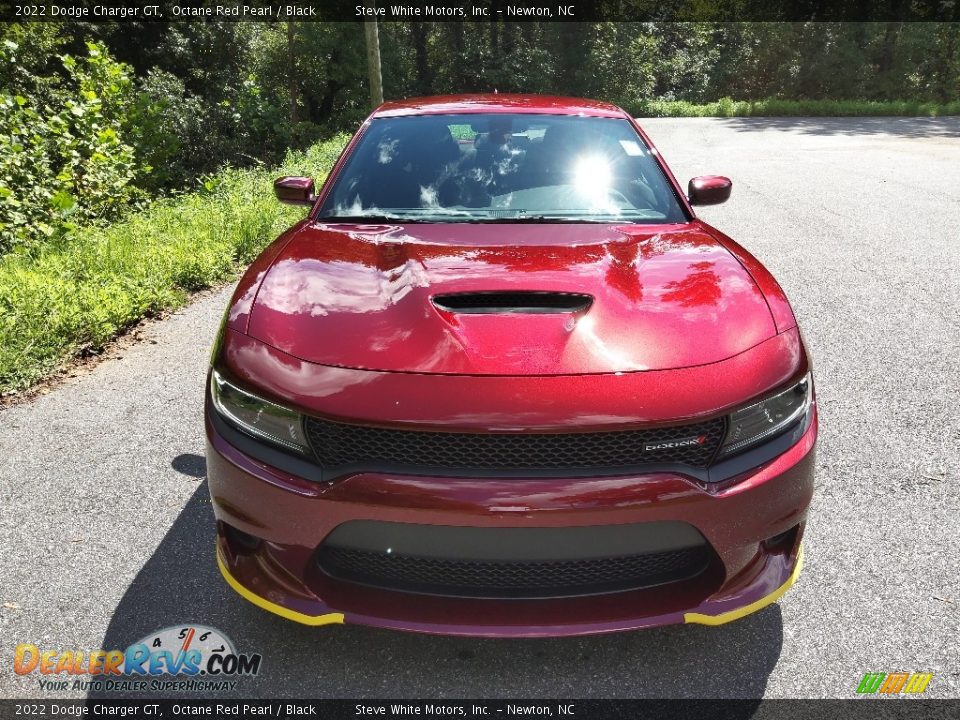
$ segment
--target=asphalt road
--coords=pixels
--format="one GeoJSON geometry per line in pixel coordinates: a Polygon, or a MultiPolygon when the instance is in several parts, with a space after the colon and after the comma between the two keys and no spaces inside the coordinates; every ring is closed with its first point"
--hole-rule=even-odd
{"type": "Polygon", "coordinates": [[[154,630],[192,620],[222,629],[242,651],[263,653],[263,673],[237,689],[245,696],[422,697],[851,697],[864,671],[933,671],[930,696],[960,696],[960,318],[960,119],[693,119],[645,121],[645,126],[680,179],[703,173],[727,174],[735,180],[732,201],[701,214],[764,260],[787,289],[814,355],[821,416],[818,483],[806,539],[807,564],[798,584],[780,603],[731,625],[715,628],[692,626],[581,639],[485,640],[440,638],[344,626],[311,629],[290,623],[250,606],[225,586],[214,565],[212,516],[204,483],[201,395],[207,354],[230,289],[207,297],[144,332],[144,340],[44,395],[0,414],[0,696],[78,697],[77,691],[43,692],[34,676],[20,678],[11,672],[14,645],[28,641],[51,649],[121,648],[154,630]]]}

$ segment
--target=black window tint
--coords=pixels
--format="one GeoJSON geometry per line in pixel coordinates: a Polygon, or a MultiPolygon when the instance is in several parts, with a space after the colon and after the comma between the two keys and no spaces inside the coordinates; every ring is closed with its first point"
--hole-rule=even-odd
{"type": "Polygon", "coordinates": [[[541,217],[560,220],[663,223],[683,222],[687,219],[661,169],[633,127],[624,119],[543,115],[485,114],[481,115],[437,115],[375,119],[371,123],[336,180],[320,212],[320,218],[380,216],[437,221],[491,221],[541,217]]]}

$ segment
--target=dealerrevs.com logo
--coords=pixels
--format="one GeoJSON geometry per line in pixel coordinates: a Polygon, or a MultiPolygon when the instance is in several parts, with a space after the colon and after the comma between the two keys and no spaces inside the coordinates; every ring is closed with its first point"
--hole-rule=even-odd
{"type": "Polygon", "coordinates": [[[186,624],[169,627],[149,635],[121,650],[76,650],[42,649],[35,644],[25,643],[17,645],[14,655],[14,672],[22,676],[37,674],[41,690],[56,691],[72,690],[109,692],[168,691],[226,691],[236,689],[238,677],[255,677],[261,669],[262,656],[258,653],[238,653],[232,641],[220,631],[208,626],[186,624]]]}

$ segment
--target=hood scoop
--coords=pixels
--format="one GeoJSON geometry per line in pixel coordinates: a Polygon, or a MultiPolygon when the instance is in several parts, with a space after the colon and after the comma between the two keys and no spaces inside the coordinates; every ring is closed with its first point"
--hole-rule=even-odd
{"type": "Polygon", "coordinates": [[[591,305],[594,299],[590,295],[574,293],[539,291],[486,291],[437,295],[432,298],[433,304],[440,309],[450,313],[465,314],[552,314],[585,312],[591,305]]]}

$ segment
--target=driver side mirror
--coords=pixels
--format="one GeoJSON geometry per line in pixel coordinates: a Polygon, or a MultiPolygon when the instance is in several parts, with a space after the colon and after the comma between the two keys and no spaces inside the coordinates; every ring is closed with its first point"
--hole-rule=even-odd
{"type": "Polygon", "coordinates": [[[294,205],[312,205],[316,199],[314,179],[310,177],[296,176],[283,176],[274,181],[274,189],[277,199],[282,203],[294,205]]]}
{"type": "Polygon", "coordinates": [[[696,177],[690,180],[688,186],[688,198],[691,205],[711,205],[720,204],[729,199],[732,188],[732,182],[728,177],[708,175],[696,177]]]}

